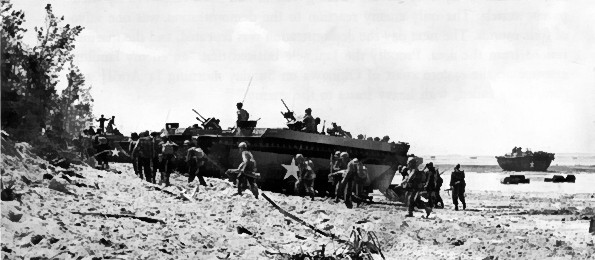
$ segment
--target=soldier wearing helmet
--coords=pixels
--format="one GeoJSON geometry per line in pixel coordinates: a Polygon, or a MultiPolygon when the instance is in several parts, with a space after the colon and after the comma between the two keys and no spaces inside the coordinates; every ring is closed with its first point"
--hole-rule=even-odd
{"type": "Polygon", "coordinates": [[[459,210],[458,203],[459,199],[461,201],[463,206],[463,210],[467,209],[466,208],[465,195],[465,185],[466,187],[465,178],[465,172],[460,170],[460,164],[457,164],[454,169],[451,175],[450,187],[452,191],[452,199],[455,206],[455,210],[459,210]]]}
{"type": "Polygon", "coordinates": [[[305,111],[305,114],[302,121],[304,126],[302,129],[302,131],[309,133],[317,133],[317,127],[316,122],[312,115],[311,114],[312,110],[309,108],[308,107],[305,111]]]}
{"type": "Polygon", "coordinates": [[[346,152],[341,152],[339,156],[339,160],[336,161],[333,167],[333,173],[329,175],[333,182],[333,186],[335,187],[334,192],[335,202],[338,203],[343,196],[343,190],[341,184],[341,182],[345,173],[348,164],[350,160],[349,158],[349,154],[346,152]]]}
{"type": "MultiPolygon", "coordinates": [[[[236,169],[228,169],[225,174],[229,177],[229,181],[237,185],[241,185],[243,186],[247,183],[243,182],[239,182],[238,179],[240,171],[236,169]]],[[[243,158],[243,152],[247,152],[252,160],[254,160],[254,157],[250,151],[248,151],[248,146],[246,142],[241,142],[238,144],[239,156],[241,158],[243,158]]],[[[246,188],[244,187],[238,187],[241,188],[246,188]]],[[[256,171],[256,168],[253,170],[256,171]]]]}
{"type": "Polygon", "coordinates": [[[236,104],[237,110],[237,122],[246,121],[250,120],[249,119],[249,113],[245,110],[243,108],[243,103],[240,102],[236,104]]]}
{"type": "Polygon", "coordinates": [[[313,164],[311,160],[306,159],[302,154],[297,154],[294,161],[296,166],[298,167],[298,180],[295,184],[295,193],[300,194],[302,189],[306,191],[310,196],[312,201],[314,201],[315,194],[314,187],[314,182],[316,175],[313,168],[313,164]]]}
{"type": "MultiPolygon", "coordinates": [[[[198,177],[199,185],[207,186],[206,182],[204,178],[200,172],[200,167],[204,165],[206,158],[205,154],[201,148],[192,146],[188,149],[186,157],[186,161],[188,165],[189,172],[188,183],[192,183],[195,178],[198,177]]],[[[197,190],[198,192],[198,187],[197,190]]]]}
{"type": "Polygon", "coordinates": [[[409,172],[409,176],[405,182],[404,182],[406,190],[408,191],[407,201],[408,207],[408,213],[407,217],[413,217],[413,212],[416,204],[423,205],[426,211],[427,217],[431,212],[431,207],[428,207],[427,203],[418,202],[418,198],[422,197],[422,192],[424,191],[425,185],[427,181],[427,177],[426,173],[418,169],[420,162],[417,158],[409,158],[407,167],[409,172]]]}
{"type": "Polygon", "coordinates": [[[143,176],[143,172],[145,178],[148,182],[152,182],[151,160],[154,155],[154,149],[153,142],[149,135],[149,131],[145,131],[140,134],[140,137],[132,152],[132,156],[137,159],[137,169],[139,173],[139,176],[142,180],[143,176]]]}
{"type": "Polygon", "coordinates": [[[361,162],[356,158],[355,158],[349,162],[343,179],[341,182],[341,186],[344,190],[344,197],[345,205],[349,208],[353,207],[352,201],[352,197],[354,190],[358,205],[361,201],[359,197],[363,191],[363,185],[367,177],[367,171],[361,162]]]}
{"type": "Polygon", "coordinates": [[[256,169],[256,162],[252,156],[250,152],[246,151],[241,152],[242,158],[242,162],[237,169],[229,169],[227,172],[228,175],[234,174],[238,177],[237,193],[233,195],[241,195],[245,188],[249,187],[256,199],[258,199],[259,193],[258,188],[256,184],[256,176],[257,178],[256,169]]]}

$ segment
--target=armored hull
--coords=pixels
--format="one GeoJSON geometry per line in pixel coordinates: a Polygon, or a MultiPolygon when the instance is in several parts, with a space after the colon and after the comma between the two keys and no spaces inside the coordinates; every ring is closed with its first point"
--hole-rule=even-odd
{"type": "Polygon", "coordinates": [[[549,166],[554,159],[554,153],[538,152],[535,153],[522,155],[523,156],[496,156],[498,164],[503,170],[508,171],[546,171],[549,166]]]}
{"type": "MultiPolygon", "coordinates": [[[[278,128],[255,128],[251,129],[214,131],[197,129],[190,132],[180,129],[172,130],[186,134],[170,135],[170,139],[180,144],[185,140],[195,139],[197,143],[207,154],[207,162],[202,170],[207,176],[224,177],[224,172],[228,169],[237,168],[241,161],[240,153],[237,147],[240,142],[246,142],[257,163],[257,170],[261,175],[259,186],[264,189],[281,192],[291,190],[297,178],[297,168],[294,163],[293,159],[296,154],[302,154],[313,161],[316,173],[315,189],[322,195],[333,190],[327,176],[331,171],[331,155],[336,151],[348,152],[351,158],[357,158],[367,167],[369,177],[366,183],[367,190],[378,189],[383,192],[388,188],[394,176],[398,165],[405,165],[407,160],[407,153],[410,146],[406,143],[393,143],[355,139],[296,131],[278,128]]],[[[187,149],[182,144],[181,151],[187,149]]]]}

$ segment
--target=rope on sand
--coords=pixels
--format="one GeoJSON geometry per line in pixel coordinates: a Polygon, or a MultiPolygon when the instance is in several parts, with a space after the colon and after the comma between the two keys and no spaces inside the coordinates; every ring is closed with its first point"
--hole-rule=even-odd
{"type": "Polygon", "coordinates": [[[348,241],[341,239],[337,236],[331,233],[328,233],[317,228],[294,215],[286,211],[279,206],[273,201],[265,194],[263,192],[262,196],[270,203],[280,212],[284,215],[307,227],[322,235],[326,237],[329,237],[342,243],[348,243],[348,241]]]}

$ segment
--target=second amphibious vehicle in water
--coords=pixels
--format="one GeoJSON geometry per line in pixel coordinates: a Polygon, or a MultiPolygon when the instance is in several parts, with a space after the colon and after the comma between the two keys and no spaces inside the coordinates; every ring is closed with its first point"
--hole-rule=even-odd
{"type": "Polygon", "coordinates": [[[526,152],[518,152],[507,154],[504,156],[496,156],[497,161],[500,167],[505,171],[547,171],[547,169],[555,158],[554,155],[556,154],[541,151],[535,152],[528,151],[526,152]]]}

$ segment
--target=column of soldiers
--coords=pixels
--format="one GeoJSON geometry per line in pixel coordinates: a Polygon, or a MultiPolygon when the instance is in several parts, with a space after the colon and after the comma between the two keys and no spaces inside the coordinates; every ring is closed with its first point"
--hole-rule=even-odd
{"type": "Polygon", "coordinates": [[[332,168],[332,172],[329,176],[329,180],[333,183],[334,191],[333,197],[335,203],[340,203],[340,200],[343,200],[347,208],[353,208],[353,202],[354,198],[358,206],[364,200],[363,195],[363,188],[366,181],[367,181],[368,175],[366,167],[356,158],[350,159],[348,152],[341,152],[337,151],[334,155],[335,161],[332,168]]]}
{"type": "Polygon", "coordinates": [[[181,157],[179,151],[186,151],[185,160],[189,174],[188,183],[192,183],[195,178],[198,178],[200,185],[207,186],[206,182],[200,172],[200,167],[206,162],[205,154],[199,146],[195,142],[185,141],[183,149],[178,149],[178,145],[173,142],[166,137],[160,137],[158,131],[151,134],[147,131],[138,134],[132,132],[131,137],[130,148],[134,171],[142,179],[146,179],[147,182],[157,184],[157,172],[160,171],[160,177],[159,184],[170,185],[170,176],[175,167],[174,162],[176,158],[181,157]]]}
{"type": "MultiPolygon", "coordinates": [[[[426,217],[428,217],[434,208],[444,208],[444,203],[440,195],[440,190],[442,186],[443,182],[441,175],[431,162],[427,164],[422,171],[418,169],[419,165],[415,158],[409,158],[406,166],[397,168],[403,179],[401,187],[405,189],[405,202],[408,207],[408,212],[407,217],[412,217],[415,207],[424,208],[426,212],[426,217]]],[[[464,211],[466,209],[465,196],[465,178],[464,171],[459,170],[461,165],[457,164],[454,169],[451,175],[450,186],[448,190],[452,191],[452,198],[455,210],[459,211],[458,203],[459,199],[462,202],[464,211]]]]}

